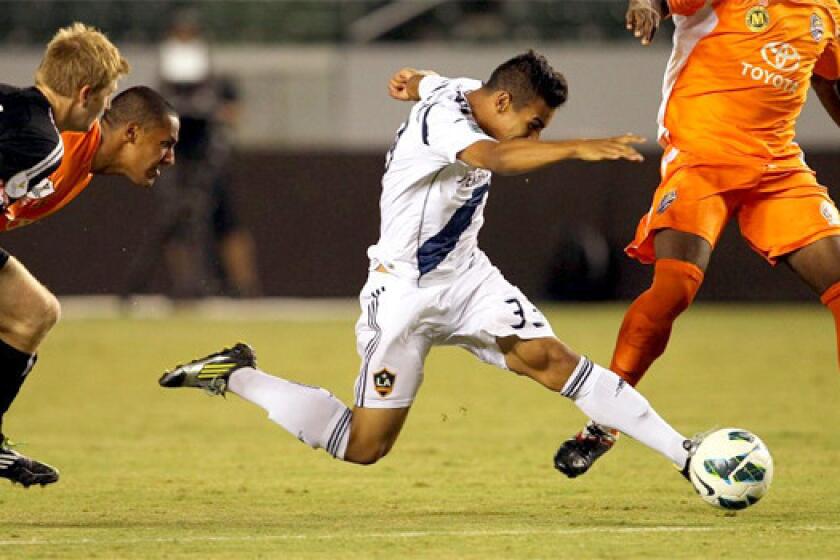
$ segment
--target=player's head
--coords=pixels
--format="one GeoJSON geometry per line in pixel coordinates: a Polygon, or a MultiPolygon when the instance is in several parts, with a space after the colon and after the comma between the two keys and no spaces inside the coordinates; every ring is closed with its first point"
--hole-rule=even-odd
{"type": "Polygon", "coordinates": [[[498,140],[529,137],[538,138],[541,132],[548,124],[554,113],[555,109],[566,101],[568,92],[567,84],[563,75],[553,69],[542,55],[530,50],[503,63],[494,70],[482,89],[488,94],[486,100],[487,106],[482,112],[480,124],[485,131],[498,140]]]}
{"type": "Polygon", "coordinates": [[[60,125],[61,130],[88,131],[95,120],[99,119],[117,88],[118,79],[129,72],[130,67],[119,51],[100,31],[79,22],[59,30],[49,43],[35,76],[36,86],[49,89],[53,93],[69,100],[68,114],[60,125]]]}
{"type": "Polygon", "coordinates": [[[143,86],[138,86],[127,89],[115,97],[102,119],[103,133],[118,140],[118,149],[114,151],[113,161],[106,162],[104,172],[118,173],[123,175],[139,186],[151,186],[159,175],[161,166],[173,165],[175,160],[174,147],[178,140],[180,122],[176,111],[162,96],[153,89],[143,86]]]}

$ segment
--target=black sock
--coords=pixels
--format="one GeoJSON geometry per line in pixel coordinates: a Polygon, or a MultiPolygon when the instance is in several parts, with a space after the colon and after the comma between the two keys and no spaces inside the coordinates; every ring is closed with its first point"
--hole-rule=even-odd
{"type": "Polygon", "coordinates": [[[38,358],[35,354],[27,354],[10,346],[0,339],[0,443],[2,443],[2,417],[7,411],[17,395],[20,388],[38,358]]]}

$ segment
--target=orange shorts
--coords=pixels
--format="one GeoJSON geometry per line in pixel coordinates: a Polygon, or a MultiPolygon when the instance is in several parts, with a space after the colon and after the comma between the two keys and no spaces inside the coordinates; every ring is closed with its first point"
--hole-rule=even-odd
{"type": "Polygon", "coordinates": [[[726,163],[708,164],[709,158],[699,158],[670,147],[666,150],[662,160],[662,180],[654,195],[652,206],[639,223],[634,240],[625,250],[628,255],[644,263],[655,262],[654,237],[658,230],[671,229],[694,234],[706,239],[714,248],[724,227],[732,216],[737,216],[741,234],[755,250],[773,265],[781,257],[825,237],[840,235],[840,216],[826,189],[818,183],[813,172],[798,158],[789,158],[771,163],[726,163]]]}

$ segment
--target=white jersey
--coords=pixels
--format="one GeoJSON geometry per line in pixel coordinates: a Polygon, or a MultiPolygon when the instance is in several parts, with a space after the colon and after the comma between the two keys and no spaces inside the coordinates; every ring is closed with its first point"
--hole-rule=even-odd
{"type": "Polygon", "coordinates": [[[435,280],[446,280],[463,271],[478,254],[477,237],[484,220],[483,215],[491,179],[491,171],[472,167],[458,160],[457,154],[478,141],[495,141],[477,125],[465,95],[481,87],[481,81],[469,79],[451,79],[429,75],[421,80],[419,88],[420,100],[411,110],[408,120],[398,130],[395,141],[386,158],[386,170],[382,180],[380,239],[368,249],[372,270],[381,265],[396,276],[417,281],[419,286],[435,280]]]}

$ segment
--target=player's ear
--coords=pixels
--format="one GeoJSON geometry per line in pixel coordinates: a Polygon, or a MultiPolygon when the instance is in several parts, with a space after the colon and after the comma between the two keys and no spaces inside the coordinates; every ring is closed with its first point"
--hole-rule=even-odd
{"type": "Polygon", "coordinates": [[[140,123],[132,122],[126,126],[124,136],[128,143],[134,144],[139,140],[140,136],[141,128],[139,124],[140,123]]]}
{"type": "Polygon", "coordinates": [[[83,85],[79,90],[77,94],[77,100],[82,107],[86,107],[90,101],[93,95],[93,88],[89,85],[83,85]]]}
{"type": "Polygon", "coordinates": [[[507,111],[510,107],[512,103],[512,98],[510,92],[503,90],[497,92],[495,100],[495,107],[498,113],[502,113],[507,111]]]}

